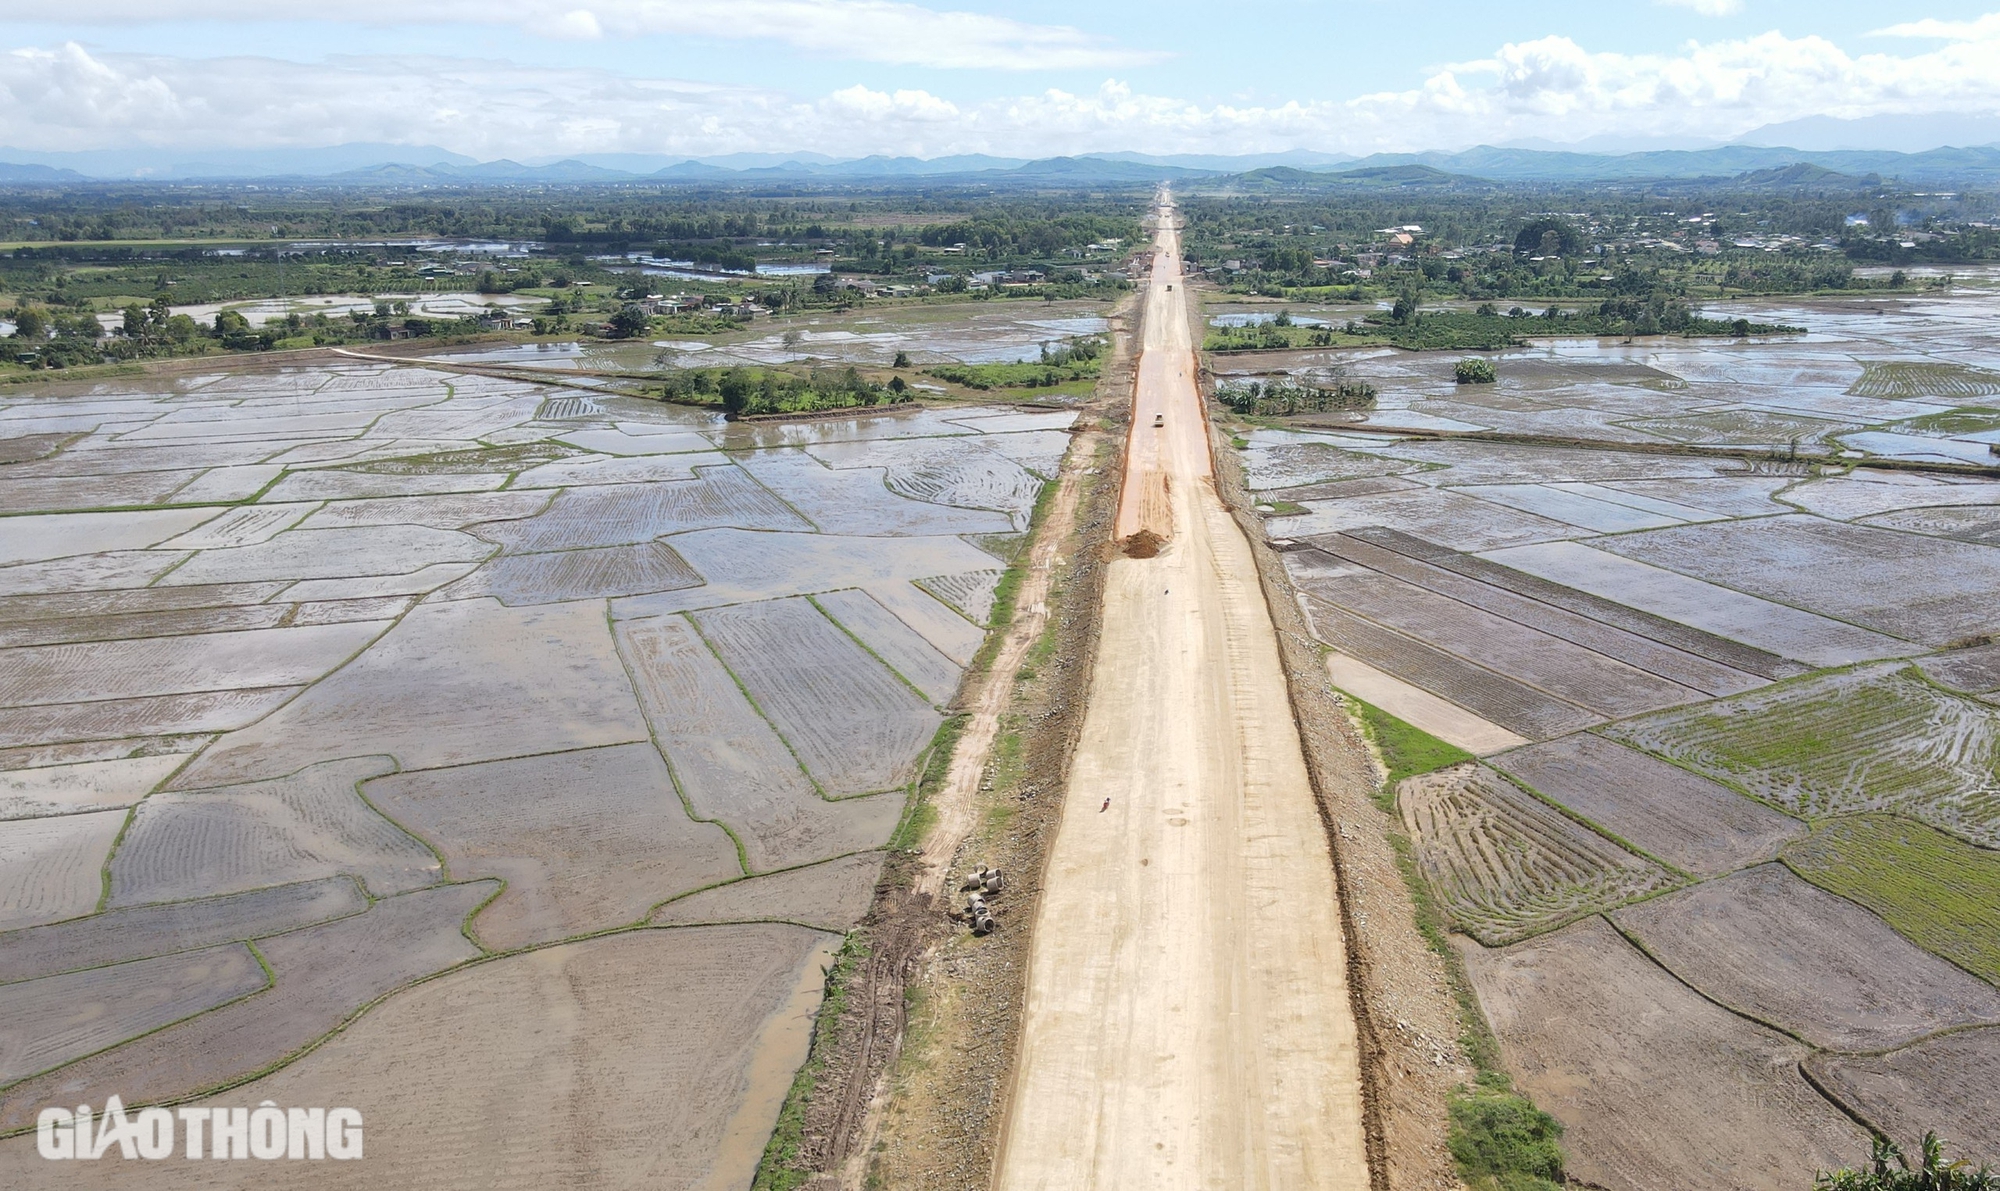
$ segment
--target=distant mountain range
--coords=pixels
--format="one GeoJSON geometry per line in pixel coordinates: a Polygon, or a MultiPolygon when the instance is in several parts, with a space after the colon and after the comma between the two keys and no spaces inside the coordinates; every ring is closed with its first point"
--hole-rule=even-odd
{"type": "MultiPolygon", "coordinates": [[[[1031,160],[990,156],[832,158],[821,154],[741,154],[695,159],[639,154],[582,155],[558,160],[480,161],[433,146],[350,144],[312,150],[251,150],[181,155],[161,150],[31,153],[0,148],[0,185],[70,185],[122,181],[186,182],[279,179],[370,186],[671,183],[710,184],[844,181],[861,184],[920,179],[1002,185],[1139,184],[1162,180],[1209,179],[1251,190],[1327,187],[1409,187],[1531,182],[1548,184],[1742,178],[1756,185],[1833,187],[1876,185],[1883,177],[1909,184],[1961,185],[2000,182],[2000,146],[1926,148],[1921,152],[1740,143],[1692,149],[1663,149],[1617,154],[1559,148],[1482,146],[1462,151],[1351,156],[1299,150],[1230,156],[1105,153],[1031,160]]],[[[1823,144],[1864,121],[1801,121],[1784,127],[1823,144]]],[[[2000,118],[1962,117],[1964,129],[2000,133],[2000,118]]]]}

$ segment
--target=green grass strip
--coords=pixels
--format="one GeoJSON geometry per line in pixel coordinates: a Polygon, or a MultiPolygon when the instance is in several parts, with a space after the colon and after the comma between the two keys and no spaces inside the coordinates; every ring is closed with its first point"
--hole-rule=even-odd
{"type": "Polygon", "coordinates": [[[814,1037],[808,1059],[795,1076],[753,1180],[752,1191],[792,1191],[812,1180],[816,1175],[799,1164],[804,1146],[805,1108],[825,1068],[826,1056],[836,1048],[853,974],[866,954],[866,945],[857,935],[849,934],[827,975],[824,997],[815,1021],[814,1037]]]}
{"type": "Polygon", "coordinates": [[[1383,797],[1393,806],[1393,790],[1405,778],[1431,772],[1456,764],[1475,760],[1474,755],[1349,694],[1343,696],[1355,710],[1369,738],[1380,754],[1388,770],[1383,789],[1383,797]]]}

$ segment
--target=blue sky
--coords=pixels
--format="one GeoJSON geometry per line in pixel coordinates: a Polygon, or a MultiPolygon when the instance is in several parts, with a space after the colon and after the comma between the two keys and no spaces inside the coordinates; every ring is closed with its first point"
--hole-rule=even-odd
{"type": "Polygon", "coordinates": [[[1425,0],[1392,5],[1329,0],[1015,2],[968,0],[346,0],[309,9],[262,0],[86,0],[74,20],[44,20],[57,6],[0,0],[0,138],[20,148],[248,148],[367,141],[430,143],[483,158],[598,152],[691,154],[812,149],[835,154],[988,152],[1020,156],[1127,149],[1158,153],[1453,148],[1479,143],[1718,141],[1765,124],[1819,114],[2000,113],[2000,10],[2000,1],[1919,0],[1912,6],[1766,0],[1483,3],[1425,0]],[[300,10],[339,14],[339,19],[282,19],[300,10]]]}

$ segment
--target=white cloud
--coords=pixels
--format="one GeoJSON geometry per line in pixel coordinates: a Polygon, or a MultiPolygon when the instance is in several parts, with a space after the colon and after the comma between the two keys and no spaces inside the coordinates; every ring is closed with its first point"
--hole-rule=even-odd
{"type": "Polygon", "coordinates": [[[1895,25],[1873,31],[1870,36],[1877,36],[1956,41],[1976,41],[2000,39],[2000,12],[1967,21],[1949,21],[1930,18],[1895,25]]]}
{"type": "Polygon", "coordinates": [[[1655,2],[1670,6],[1688,8],[1703,16],[1717,17],[1732,16],[1743,10],[1743,0],[1657,0],[1655,2]]]}
{"type": "MultiPolygon", "coordinates": [[[[1415,88],[1338,99],[1303,99],[1280,103],[1209,102],[1145,93],[1115,80],[1081,93],[1058,89],[972,101],[918,90],[855,85],[815,98],[786,92],[463,59],[361,56],[308,64],[252,57],[195,60],[152,55],[92,54],[73,44],[0,53],[0,121],[20,149],[46,150],[134,147],[244,148],[323,145],[354,141],[432,144],[483,158],[614,152],[703,155],[749,150],[930,156],[971,152],[1036,157],[1110,150],[1237,153],[1298,147],[1359,152],[1459,147],[1533,137],[1565,143],[1605,135],[1721,138],[1803,116],[1946,112],[1989,113],[2000,108],[2000,39],[1953,41],[1924,53],[1851,55],[1828,40],[1775,33],[1688,46],[1671,55],[1596,53],[1563,36],[1504,45],[1484,60],[1444,68],[1415,88]]],[[[594,8],[606,36],[617,32],[594,8]]]]}
{"type": "Polygon", "coordinates": [[[546,22],[538,31],[549,37],[566,40],[596,40],[602,38],[603,30],[595,15],[587,10],[580,9],[571,11],[546,22]]]}
{"type": "MultiPolygon", "coordinates": [[[[1114,69],[1161,61],[1168,55],[1126,48],[1071,26],[1032,24],[980,13],[936,10],[900,0],[594,0],[580,9],[576,0],[353,0],[314,7],[311,20],[384,26],[431,25],[502,25],[560,37],[669,35],[780,42],[809,53],[844,59],[930,67],[1035,70],[1114,69]]],[[[300,10],[262,0],[95,0],[63,14],[64,21],[104,25],[205,19],[238,23],[302,19],[300,10]]],[[[48,6],[25,0],[0,0],[0,21],[47,21],[48,6]]]]}

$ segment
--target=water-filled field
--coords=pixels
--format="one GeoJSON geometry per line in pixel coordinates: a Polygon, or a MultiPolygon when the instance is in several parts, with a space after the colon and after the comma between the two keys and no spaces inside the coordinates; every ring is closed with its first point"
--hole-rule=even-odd
{"type": "Polygon", "coordinates": [[[1454,384],[1451,353],[1317,350],[1217,357],[1219,373],[1338,372],[1378,387],[1378,407],[1362,416],[1310,415],[1238,429],[1238,455],[1337,685],[1485,759],[1403,781],[1398,814],[1518,1084],[1566,1123],[1572,1173],[1606,1187],[1796,1187],[1858,1152],[1857,1120],[1904,1140],[1936,1126],[1973,1161],[2000,1161],[2000,1116],[1966,1081],[1993,1071],[2000,1016],[2000,832],[1996,832],[2000,706],[2000,472],[1988,445],[2000,439],[2000,296],[1979,287],[1917,298],[1746,304],[1728,313],[1808,327],[1808,335],[1760,340],[1555,340],[1495,353],[1496,384],[1454,384]]]}
{"type": "MultiPolygon", "coordinates": [[[[369,1156],[416,1153],[441,1108],[518,1163],[556,1145],[548,1123],[640,1101],[677,1104],[678,1124],[604,1142],[599,1158],[634,1178],[746,1183],[798,1061],[832,947],[861,914],[916,775],[985,629],[996,584],[1065,448],[1070,415],[959,405],[790,425],[741,425],[646,401],[408,366],[357,363],[10,392],[0,404],[0,754],[0,1133],[22,1129],[48,1103],[179,1101],[229,1087],[235,1099],[352,1104],[369,1120],[369,1156]]],[[[1055,322],[968,328],[968,341],[1066,332],[1079,314],[1033,310],[1055,322]]],[[[0,1171],[35,1164],[32,1138],[0,1140],[0,1171]]],[[[479,1163],[431,1182],[481,1183],[479,1163]]]]}

